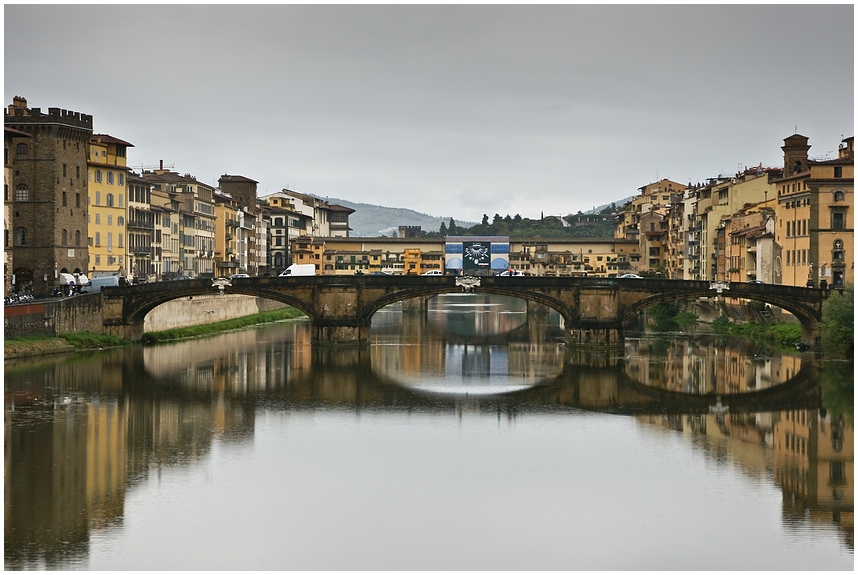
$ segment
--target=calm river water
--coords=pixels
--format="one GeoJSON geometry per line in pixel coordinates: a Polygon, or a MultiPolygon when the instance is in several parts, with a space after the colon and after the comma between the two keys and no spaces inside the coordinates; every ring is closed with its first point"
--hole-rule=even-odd
{"type": "Polygon", "coordinates": [[[629,339],[623,350],[565,348],[556,317],[525,312],[523,302],[473,295],[435,297],[427,315],[404,313],[395,305],[375,315],[370,346],[313,348],[308,323],[292,322],[175,343],[5,363],[5,566],[6,570],[852,570],[854,565],[852,395],[845,417],[839,414],[847,375],[817,369],[811,356],[726,346],[704,339],[664,336],[629,339]]]}

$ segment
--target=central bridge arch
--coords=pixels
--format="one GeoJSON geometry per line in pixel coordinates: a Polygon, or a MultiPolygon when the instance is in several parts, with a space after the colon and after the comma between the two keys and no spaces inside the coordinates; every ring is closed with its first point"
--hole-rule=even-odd
{"type": "Polygon", "coordinates": [[[313,327],[313,341],[337,343],[368,341],[372,317],[380,309],[390,304],[414,298],[427,298],[442,294],[467,292],[511,296],[548,307],[561,315],[567,328],[567,337],[571,342],[587,340],[595,344],[622,344],[623,326],[640,311],[662,302],[701,297],[729,297],[763,301],[787,310],[801,322],[803,343],[813,344],[817,336],[822,304],[827,294],[824,290],[756,284],[711,284],[707,282],[674,280],[534,277],[373,276],[260,277],[229,280],[198,279],[108,288],[102,288],[105,332],[127,339],[138,340],[143,337],[143,322],[146,314],[159,305],[179,298],[222,293],[261,297],[295,307],[307,315],[313,327]]]}

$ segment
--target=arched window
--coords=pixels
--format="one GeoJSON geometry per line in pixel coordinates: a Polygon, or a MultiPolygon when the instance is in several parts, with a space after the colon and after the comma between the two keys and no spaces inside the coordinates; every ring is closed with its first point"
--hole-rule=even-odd
{"type": "Polygon", "coordinates": [[[62,247],[67,245],[67,240],[68,236],[66,228],[61,231],[61,243],[62,247]]]}
{"type": "Polygon", "coordinates": [[[16,189],[15,198],[15,202],[26,202],[30,201],[29,192],[28,187],[24,184],[19,184],[16,189]]]}
{"type": "Polygon", "coordinates": [[[75,233],[75,246],[80,248],[81,244],[81,234],[80,230],[76,230],[75,233]]]}
{"type": "Polygon", "coordinates": [[[124,226],[125,224],[125,220],[123,216],[118,216],[117,219],[117,225],[120,226],[124,226]]]}
{"type": "Polygon", "coordinates": [[[19,227],[15,229],[14,240],[14,246],[27,246],[27,229],[23,227],[19,227]]]}
{"type": "Polygon", "coordinates": [[[16,148],[16,152],[17,158],[28,158],[28,148],[27,144],[23,143],[19,143],[16,148]]]}
{"type": "Polygon", "coordinates": [[[845,197],[844,191],[840,190],[836,190],[834,193],[834,201],[843,201],[845,197]]]}

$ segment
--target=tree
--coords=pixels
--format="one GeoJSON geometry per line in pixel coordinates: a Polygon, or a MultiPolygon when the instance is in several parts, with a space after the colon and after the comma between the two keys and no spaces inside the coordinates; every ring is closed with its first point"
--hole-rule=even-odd
{"type": "Polygon", "coordinates": [[[457,227],[453,218],[451,216],[448,226],[448,235],[458,235],[459,231],[457,227]]]}
{"type": "Polygon", "coordinates": [[[442,221],[440,225],[439,233],[442,237],[446,237],[448,235],[448,231],[446,223],[442,221]]]}
{"type": "Polygon", "coordinates": [[[823,304],[822,313],[822,322],[820,332],[822,348],[825,353],[836,356],[853,357],[854,345],[854,287],[850,286],[842,291],[833,291],[823,304]]]}
{"type": "Polygon", "coordinates": [[[489,224],[489,220],[487,214],[484,214],[482,218],[481,226],[488,226],[489,224]]]}

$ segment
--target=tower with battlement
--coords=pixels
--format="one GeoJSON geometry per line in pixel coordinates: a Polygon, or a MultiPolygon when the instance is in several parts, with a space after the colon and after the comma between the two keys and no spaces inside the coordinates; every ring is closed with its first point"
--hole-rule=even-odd
{"type": "Polygon", "coordinates": [[[11,138],[9,154],[14,164],[8,197],[12,204],[12,217],[11,221],[15,280],[19,287],[31,283],[34,290],[38,295],[60,284],[61,273],[85,273],[88,264],[87,203],[87,144],[92,134],[92,116],[58,108],[49,108],[46,114],[39,108],[28,108],[26,99],[16,96],[6,110],[5,127],[22,132],[20,136],[11,138]]]}

